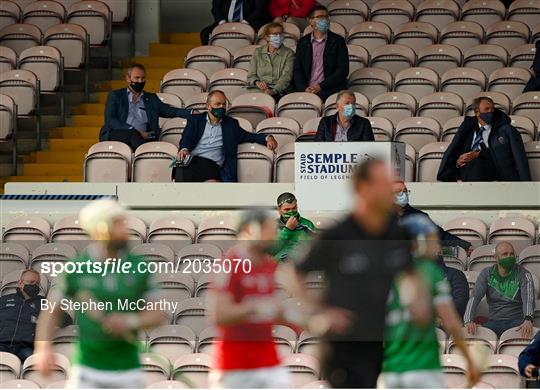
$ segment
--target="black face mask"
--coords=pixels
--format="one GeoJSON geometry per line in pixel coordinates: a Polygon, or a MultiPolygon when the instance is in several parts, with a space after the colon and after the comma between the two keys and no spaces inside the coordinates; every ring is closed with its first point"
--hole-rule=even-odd
{"type": "Polygon", "coordinates": [[[134,92],[139,93],[143,91],[145,86],[145,82],[135,82],[131,81],[130,83],[130,87],[134,92]]]}
{"type": "Polygon", "coordinates": [[[39,285],[35,284],[25,284],[23,288],[23,291],[31,298],[32,298],[36,297],[39,293],[40,289],[39,285]]]}

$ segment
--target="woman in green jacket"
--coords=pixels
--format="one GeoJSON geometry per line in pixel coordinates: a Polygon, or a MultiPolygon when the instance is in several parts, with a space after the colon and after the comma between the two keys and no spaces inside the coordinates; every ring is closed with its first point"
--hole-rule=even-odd
{"type": "Polygon", "coordinates": [[[264,40],[268,43],[257,48],[254,52],[251,61],[247,80],[248,82],[248,90],[251,92],[262,92],[273,96],[277,102],[280,97],[287,93],[292,79],[294,59],[294,51],[283,45],[284,35],[284,30],[282,24],[275,22],[267,24],[264,31],[264,40]]]}

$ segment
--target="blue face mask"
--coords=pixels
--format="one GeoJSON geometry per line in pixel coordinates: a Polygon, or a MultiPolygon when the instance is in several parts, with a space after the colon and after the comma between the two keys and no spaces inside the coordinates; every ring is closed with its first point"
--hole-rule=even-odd
{"type": "Polygon", "coordinates": [[[212,115],[213,115],[218,119],[222,119],[225,114],[226,111],[225,108],[212,108],[211,111],[212,115]]]}
{"type": "Polygon", "coordinates": [[[283,35],[274,34],[270,34],[269,37],[269,41],[270,45],[277,49],[278,48],[282,45],[283,41],[283,35]]]}
{"type": "Polygon", "coordinates": [[[329,30],[330,24],[330,23],[329,19],[325,18],[323,19],[317,19],[316,22],[316,28],[319,32],[324,33],[325,33],[329,30]]]}
{"type": "Polygon", "coordinates": [[[405,191],[403,191],[396,194],[396,196],[395,201],[398,206],[403,207],[404,207],[409,204],[409,197],[407,192],[405,191]]]}
{"type": "Polygon", "coordinates": [[[493,112],[486,112],[480,114],[480,119],[481,119],[487,124],[491,124],[493,120],[493,112]]]}
{"type": "Polygon", "coordinates": [[[346,118],[350,120],[351,119],[355,116],[355,108],[354,104],[349,104],[345,105],[343,110],[343,114],[346,118]]]}

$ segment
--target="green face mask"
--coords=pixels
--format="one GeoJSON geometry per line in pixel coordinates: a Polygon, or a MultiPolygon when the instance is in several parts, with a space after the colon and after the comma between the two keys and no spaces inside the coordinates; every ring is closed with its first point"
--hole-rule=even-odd
{"type": "Polygon", "coordinates": [[[513,268],[516,263],[516,259],[515,256],[507,256],[509,257],[501,258],[499,259],[498,263],[501,267],[507,271],[509,271],[513,268]]]}
{"type": "Polygon", "coordinates": [[[298,217],[299,214],[298,211],[289,211],[285,213],[284,212],[283,217],[284,221],[286,222],[292,217],[298,217]]]}

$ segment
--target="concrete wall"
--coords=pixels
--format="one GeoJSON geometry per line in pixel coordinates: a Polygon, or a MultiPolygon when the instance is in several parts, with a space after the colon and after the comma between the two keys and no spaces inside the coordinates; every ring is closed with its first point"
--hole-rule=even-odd
{"type": "Polygon", "coordinates": [[[161,32],[190,32],[199,31],[204,27],[212,23],[213,19],[211,13],[211,0],[160,0],[161,6],[161,32]]]}

